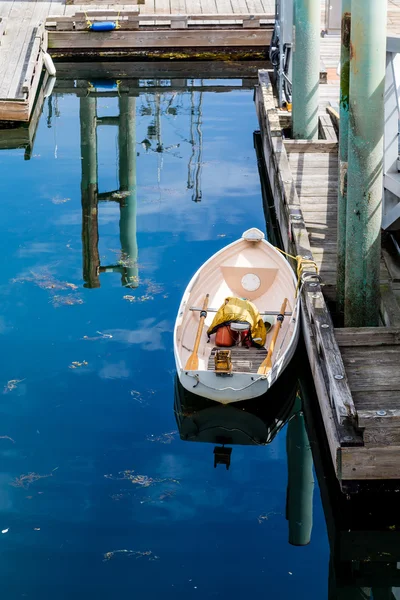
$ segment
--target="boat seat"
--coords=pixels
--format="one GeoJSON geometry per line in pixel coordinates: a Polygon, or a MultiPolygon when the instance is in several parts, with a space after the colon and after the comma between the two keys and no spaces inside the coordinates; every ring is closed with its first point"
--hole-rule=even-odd
{"type": "MultiPolygon", "coordinates": [[[[224,348],[231,350],[232,372],[251,373],[257,373],[259,367],[267,355],[267,349],[263,348],[249,347],[251,348],[234,346],[229,348],[224,348]]],[[[213,347],[208,362],[208,371],[215,371],[215,361],[214,359],[216,351],[221,350],[221,347],[213,347]]]]}

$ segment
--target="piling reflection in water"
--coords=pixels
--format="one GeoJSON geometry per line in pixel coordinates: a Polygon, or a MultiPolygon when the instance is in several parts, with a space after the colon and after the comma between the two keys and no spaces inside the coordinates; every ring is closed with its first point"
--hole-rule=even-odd
{"type": "Polygon", "coordinates": [[[80,98],[81,149],[82,163],[82,177],[81,182],[82,206],[83,278],[85,282],[85,287],[94,288],[100,287],[99,273],[116,272],[121,273],[121,284],[126,287],[134,288],[138,286],[138,249],[136,235],[136,206],[137,202],[136,181],[136,98],[124,95],[118,96],[119,114],[116,118],[97,119],[97,98],[89,94],[85,97],[80,98]],[[103,124],[118,124],[119,174],[119,189],[112,192],[98,193],[97,140],[97,126],[103,124]],[[98,219],[99,202],[116,201],[120,207],[120,232],[121,254],[119,263],[115,265],[101,266],[98,247],[99,242],[98,219]]]}

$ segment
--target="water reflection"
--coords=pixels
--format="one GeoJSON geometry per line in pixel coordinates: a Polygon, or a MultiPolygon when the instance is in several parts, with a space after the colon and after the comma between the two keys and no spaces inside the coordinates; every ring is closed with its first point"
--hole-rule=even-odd
{"type": "Polygon", "coordinates": [[[137,265],[138,251],[136,232],[136,206],[137,202],[136,185],[136,98],[123,95],[118,97],[119,115],[115,117],[98,119],[97,112],[97,97],[89,94],[80,98],[80,119],[82,170],[81,186],[82,200],[82,236],[83,258],[83,276],[85,287],[92,288],[100,287],[99,273],[116,272],[121,273],[121,284],[126,287],[134,288],[138,286],[138,269],[137,265]],[[109,124],[118,126],[118,155],[119,189],[98,194],[97,137],[97,126],[109,124]],[[99,246],[98,216],[99,202],[117,202],[120,208],[120,220],[119,224],[121,251],[120,259],[117,265],[100,265],[99,246]]]}
{"type": "MultiPolygon", "coordinates": [[[[310,541],[312,526],[312,511],[314,484],[312,454],[306,431],[301,399],[299,395],[298,372],[298,362],[294,359],[286,369],[284,376],[280,377],[268,392],[257,399],[223,405],[191,393],[183,388],[178,379],[175,380],[175,397],[174,410],[181,440],[206,443],[214,445],[214,467],[220,464],[224,465],[229,469],[233,455],[231,446],[240,445],[264,446],[271,443],[287,423],[286,440],[288,475],[286,506],[286,517],[289,523],[289,544],[300,546],[307,545],[310,541]]],[[[267,515],[259,515],[259,520],[268,519],[267,515]]]]}
{"type": "Polygon", "coordinates": [[[400,547],[397,493],[359,493],[350,499],[341,493],[330,470],[331,459],[321,438],[313,390],[305,385],[307,366],[291,366],[265,397],[241,404],[221,406],[187,393],[176,383],[173,412],[174,362],[171,341],[175,313],[190,276],[203,261],[252,225],[263,227],[258,177],[251,134],[256,125],[249,80],[245,89],[238,85],[191,86],[175,86],[129,83],[88,94],[88,80],[72,84],[61,79],[39,125],[34,154],[27,133],[0,131],[2,249],[3,261],[0,326],[4,349],[1,366],[0,445],[3,466],[0,474],[1,532],[0,578],[4,598],[131,597],[158,598],[172,593],[177,598],[214,597],[240,599],[251,590],[269,598],[398,599],[400,547]],[[116,270],[123,286],[135,287],[138,271],[139,245],[143,292],[153,296],[151,303],[125,302],[127,291],[103,272],[116,270]],[[111,153],[105,154],[104,143],[113,148],[118,147],[117,175],[111,153]],[[100,214],[115,209],[106,227],[100,214]],[[118,261],[102,255],[117,247],[118,261]],[[312,479],[311,446],[318,482],[312,479]],[[99,189],[103,176],[108,184],[99,189]]]}

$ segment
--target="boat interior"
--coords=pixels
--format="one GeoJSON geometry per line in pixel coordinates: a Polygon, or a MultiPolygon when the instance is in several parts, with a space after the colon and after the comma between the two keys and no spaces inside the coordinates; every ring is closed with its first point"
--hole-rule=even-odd
{"type": "MultiPolygon", "coordinates": [[[[286,315],[276,343],[272,364],[284,353],[290,343],[295,325],[289,316],[295,308],[295,287],[292,269],[284,257],[268,244],[251,242],[244,239],[228,246],[204,264],[190,290],[180,323],[177,328],[177,337],[176,341],[182,364],[184,366],[193,349],[200,318],[200,314],[206,294],[209,294],[208,310],[198,352],[199,362],[199,370],[215,370],[215,355],[218,349],[215,343],[215,333],[208,341],[207,330],[213,320],[215,313],[229,296],[244,298],[255,304],[263,319],[273,325],[276,321],[276,315],[280,312],[283,301],[287,297],[286,315]]],[[[238,345],[231,347],[232,372],[249,373],[257,373],[258,368],[266,356],[273,330],[271,326],[264,348],[248,347],[238,345]]]]}

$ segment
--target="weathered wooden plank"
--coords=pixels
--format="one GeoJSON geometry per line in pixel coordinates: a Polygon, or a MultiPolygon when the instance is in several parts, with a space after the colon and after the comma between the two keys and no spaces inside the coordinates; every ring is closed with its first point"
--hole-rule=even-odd
{"type": "Polygon", "coordinates": [[[338,168],[315,168],[313,172],[312,169],[306,169],[299,167],[301,168],[292,168],[292,174],[297,186],[301,189],[302,185],[309,187],[317,187],[321,188],[321,182],[328,184],[328,189],[335,189],[338,185],[338,168]]]}
{"type": "Polygon", "coordinates": [[[400,344],[400,328],[374,327],[366,327],[364,328],[341,328],[335,329],[335,335],[340,347],[353,346],[367,346],[392,345],[400,344]]]}
{"type": "Polygon", "coordinates": [[[12,121],[29,122],[29,106],[28,101],[24,100],[19,101],[3,99],[0,99],[0,120],[7,121],[12,121]]]}
{"type": "Polygon", "coordinates": [[[361,391],[366,390],[370,392],[379,393],[381,390],[392,391],[396,390],[400,392],[400,375],[398,367],[381,365],[377,366],[372,364],[367,364],[363,366],[351,366],[350,364],[346,364],[346,370],[351,390],[356,391],[361,391]]]}
{"type": "Polygon", "coordinates": [[[264,29],[241,29],[213,30],[202,29],[198,30],[163,30],[147,31],[143,30],[118,32],[109,32],[106,36],[102,33],[84,31],[80,32],[67,32],[49,31],[49,48],[55,50],[89,49],[94,47],[98,50],[118,48],[140,48],[199,47],[227,47],[231,46],[262,47],[269,45],[271,37],[271,31],[264,29]]]}
{"type": "MultiPolygon", "coordinates": [[[[384,427],[372,427],[372,426],[364,430],[363,437],[365,447],[369,448],[373,448],[389,446],[396,446],[400,445],[400,426],[384,427]]],[[[400,477],[400,471],[399,474],[400,477]]]]}
{"type": "Polygon", "coordinates": [[[317,153],[326,152],[337,152],[338,148],[337,142],[333,142],[329,140],[307,141],[309,140],[288,140],[288,139],[284,141],[286,151],[289,153],[293,152],[297,153],[302,152],[312,153],[313,152],[317,153]]]}
{"type": "MultiPolygon", "coordinates": [[[[180,20],[182,17],[186,17],[189,21],[215,21],[218,16],[218,21],[235,21],[235,22],[256,20],[265,21],[274,21],[274,15],[265,13],[254,15],[245,12],[239,13],[228,12],[215,14],[216,13],[203,13],[199,10],[198,12],[184,12],[177,14],[169,12],[161,12],[161,8],[157,16],[157,21],[164,22],[180,20]]],[[[121,11],[109,9],[97,10],[77,11],[74,15],[54,17],[50,15],[46,20],[46,24],[50,22],[66,22],[89,19],[94,20],[118,19],[121,22],[128,17],[136,18],[140,21],[154,21],[155,17],[153,13],[147,14],[139,11],[139,9],[126,11],[126,10],[121,11]]]]}
{"type": "Polygon", "coordinates": [[[400,393],[396,390],[383,390],[379,392],[379,403],[376,394],[372,394],[367,391],[352,391],[353,398],[357,409],[357,411],[364,410],[371,410],[375,412],[377,410],[396,410],[399,408],[400,400],[400,393]]]}
{"type": "Polygon", "coordinates": [[[358,410],[359,420],[359,426],[367,428],[383,428],[385,429],[395,427],[400,427],[400,394],[398,397],[399,408],[395,409],[382,409],[378,406],[376,410],[358,410]]]}
{"type": "Polygon", "coordinates": [[[399,462],[400,450],[400,445],[375,448],[352,448],[350,447],[341,449],[341,477],[343,480],[394,479],[400,478],[400,466],[399,462]]]}
{"type": "Polygon", "coordinates": [[[332,122],[331,118],[329,114],[319,115],[319,131],[321,139],[323,139],[338,143],[338,139],[332,122]]]}

